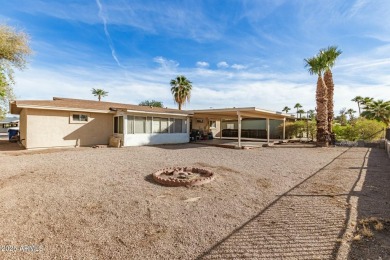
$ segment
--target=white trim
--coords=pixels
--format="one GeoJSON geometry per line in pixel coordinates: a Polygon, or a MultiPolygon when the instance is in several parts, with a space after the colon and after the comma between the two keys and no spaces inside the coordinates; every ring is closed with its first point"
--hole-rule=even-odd
{"type": "Polygon", "coordinates": [[[90,120],[90,114],[88,113],[72,112],[71,112],[69,116],[69,124],[87,124],[90,120]],[[73,119],[74,114],[75,115],[83,115],[87,117],[87,120],[85,121],[78,121],[73,119]]]}

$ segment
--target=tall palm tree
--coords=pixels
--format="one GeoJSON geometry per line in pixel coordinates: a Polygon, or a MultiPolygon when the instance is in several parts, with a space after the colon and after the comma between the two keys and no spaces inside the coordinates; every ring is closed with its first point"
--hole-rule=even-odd
{"type": "Polygon", "coordinates": [[[334,114],[334,84],[332,72],[331,70],[335,64],[335,62],[338,57],[342,52],[342,51],[337,49],[337,46],[329,46],[328,48],[320,50],[320,56],[321,54],[324,58],[326,65],[326,67],[324,75],[324,81],[327,87],[327,96],[328,102],[327,100],[328,118],[328,129],[329,133],[332,133],[332,129],[334,114]]]}
{"type": "Polygon", "coordinates": [[[308,68],[308,72],[312,75],[314,74],[318,76],[317,82],[316,95],[317,119],[317,145],[320,146],[327,147],[328,145],[329,134],[328,127],[328,117],[327,104],[328,98],[327,91],[327,87],[322,76],[327,67],[325,59],[323,55],[317,55],[315,56],[304,60],[306,64],[305,67],[308,68]]]}
{"type": "Polygon", "coordinates": [[[344,107],[339,111],[340,116],[339,117],[340,124],[343,126],[345,126],[347,122],[346,113],[347,109],[348,108],[344,107]]]}
{"type": "Polygon", "coordinates": [[[308,110],[307,113],[308,120],[309,119],[313,119],[315,115],[315,111],[311,109],[312,110],[308,110]]]}
{"type": "Polygon", "coordinates": [[[387,126],[390,126],[390,101],[376,100],[378,101],[373,101],[366,104],[362,113],[362,116],[368,119],[374,119],[378,121],[384,122],[387,126]]]}
{"type": "Polygon", "coordinates": [[[288,111],[289,111],[292,109],[287,106],[285,106],[282,110],[283,113],[284,111],[287,115],[288,111]]]}
{"type": "Polygon", "coordinates": [[[185,76],[181,75],[177,76],[174,80],[173,78],[170,83],[171,87],[171,91],[174,97],[174,101],[178,104],[178,109],[181,110],[182,106],[186,101],[190,102],[191,93],[192,87],[192,82],[188,80],[185,76]]]}
{"type": "Polygon", "coordinates": [[[297,109],[296,115],[297,113],[297,119],[298,117],[298,113],[299,115],[298,110],[303,107],[302,106],[300,103],[296,103],[294,107],[295,108],[297,109]]]}
{"type": "Polygon", "coordinates": [[[93,95],[98,97],[98,101],[101,101],[101,97],[104,97],[108,95],[108,92],[107,92],[102,89],[98,89],[92,88],[92,93],[93,95]]]}
{"type": "Polygon", "coordinates": [[[356,97],[351,100],[351,101],[356,102],[357,102],[359,114],[360,117],[361,114],[361,109],[360,105],[362,104],[363,98],[362,96],[356,96],[356,97]]]}
{"type": "Polygon", "coordinates": [[[346,113],[347,114],[349,115],[349,119],[351,122],[354,118],[354,113],[356,113],[356,111],[351,108],[347,110],[346,113]]]}
{"type": "Polygon", "coordinates": [[[372,102],[374,99],[370,97],[364,97],[361,102],[362,105],[367,105],[367,104],[372,102]]]}
{"type": "Polygon", "coordinates": [[[302,118],[302,114],[306,112],[302,109],[300,109],[296,112],[299,114],[299,118],[302,118]]]}

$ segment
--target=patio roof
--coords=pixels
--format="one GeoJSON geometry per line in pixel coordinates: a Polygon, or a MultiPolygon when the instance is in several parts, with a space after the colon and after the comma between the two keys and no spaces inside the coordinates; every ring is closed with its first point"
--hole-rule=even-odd
{"type": "Polygon", "coordinates": [[[192,110],[195,118],[200,117],[216,118],[231,119],[236,119],[239,113],[242,118],[264,118],[280,120],[287,119],[295,119],[295,116],[290,114],[262,109],[254,107],[241,107],[239,108],[228,108],[214,109],[196,110],[192,110]]]}

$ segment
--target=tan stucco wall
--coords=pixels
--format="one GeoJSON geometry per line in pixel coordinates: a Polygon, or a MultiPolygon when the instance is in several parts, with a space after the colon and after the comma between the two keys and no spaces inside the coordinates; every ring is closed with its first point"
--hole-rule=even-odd
{"type": "Polygon", "coordinates": [[[220,135],[220,120],[215,118],[192,118],[192,129],[195,129],[203,131],[206,133],[211,131],[212,132],[214,137],[219,137],[220,135]],[[209,128],[209,121],[216,121],[216,127],[214,128],[209,128]],[[203,122],[202,123],[197,121],[199,119],[203,120],[203,122]]]}
{"type": "Polygon", "coordinates": [[[26,115],[27,109],[23,109],[20,114],[20,120],[19,124],[20,138],[21,143],[26,147],[26,135],[27,131],[26,129],[27,123],[27,119],[26,115]]]}
{"type": "MultiPolygon", "coordinates": [[[[23,125],[27,127],[26,136],[26,149],[36,148],[59,147],[73,147],[77,145],[83,146],[87,146],[99,144],[108,144],[109,137],[113,132],[113,115],[111,114],[90,113],[78,112],[46,110],[30,109],[25,111],[27,120],[23,125]],[[88,122],[84,123],[70,123],[70,117],[72,113],[81,114],[88,114],[89,118],[88,122]]],[[[22,117],[24,111],[22,111],[21,116],[22,117]]]]}

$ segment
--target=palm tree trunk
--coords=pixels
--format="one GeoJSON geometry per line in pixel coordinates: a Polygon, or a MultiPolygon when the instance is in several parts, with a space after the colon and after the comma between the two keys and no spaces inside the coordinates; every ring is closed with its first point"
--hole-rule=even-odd
{"type": "Polygon", "coordinates": [[[359,114],[359,118],[361,114],[360,102],[357,102],[358,106],[359,114]]]}
{"type": "Polygon", "coordinates": [[[181,110],[182,106],[182,104],[180,103],[178,103],[178,109],[181,110]]]}
{"type": "Polygon", "coordinates": [[[102,96],[98,95],[98,101],[101,101],[101,97],[102,96]]]}
{"type": "Polygon", "coordinates": [[[328,112],[327,107],[328,103],[327,96],[327,87],[321,75],[318,76],[317,85],[316,95],[317,115],[317,146],[326,147],[328,146],[328,112]]]}
{"type": "Polygon", "coordinates": [[[331,133],[333,132],[332,129],[334,114],[334,85],[333,78],[331,70],[328,69],[325,73],[324,76],[324,81],[327,88],[327,97],[328,121],[328,132],[331,133]]]}

